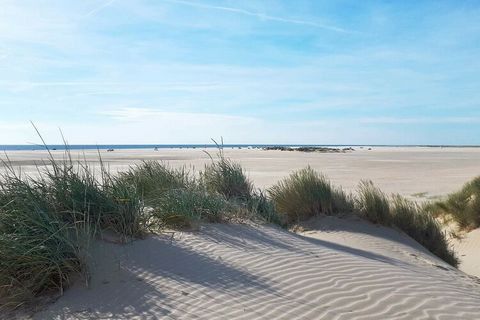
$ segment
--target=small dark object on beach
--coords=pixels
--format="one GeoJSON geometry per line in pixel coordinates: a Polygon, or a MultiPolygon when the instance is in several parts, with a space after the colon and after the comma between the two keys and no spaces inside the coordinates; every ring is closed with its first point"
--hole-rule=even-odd
{"type": "Polygon", "coordinates": [[[115,150],[113,149],[107,149],[107,152],[113,152],[115,150]]]}

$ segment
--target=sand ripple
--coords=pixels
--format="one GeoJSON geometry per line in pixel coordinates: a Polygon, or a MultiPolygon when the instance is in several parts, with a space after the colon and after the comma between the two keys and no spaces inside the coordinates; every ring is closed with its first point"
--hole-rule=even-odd
{"type": "Polygon", "coordinates": [[[124,246],[100,243],[94,255],[100,262],[93,267],[92,283],[88,289],[79,284],[67,291],[65,295],[46,310],[36,315],[36,319],[296,319],[480,319],[480,286],[469,277],[432,256],[407,237],[393,230],[357,221],[324,218],[314,227],[322,231],[312,231],[297,235],[269,226],[225,225],[207,225],[197,233],[175,233],[173,240],[168,237],[153,237],[124,246]]]}

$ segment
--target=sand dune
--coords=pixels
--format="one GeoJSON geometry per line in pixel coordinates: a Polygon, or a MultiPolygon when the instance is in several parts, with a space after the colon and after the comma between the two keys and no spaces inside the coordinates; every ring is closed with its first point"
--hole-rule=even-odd
{"type": "MultiPolygon", "coordinates": [[[[305,225],[313,230],[297,235],[273,227],[237,225],[205,225],[201,231],[193,233],[175,233],[172,240],[169,235],[155,236],[123,246],[102,242],[98,243],[93,253],[92,279],[88,290],[80,281],[54,304],[36,315],[35,319],[325,319],[480,319],[480,286],[477,280],[443,263],[409,238],[393,230],[358,221],[326,218],[305,225]]],[[[334,183],[352,191],[361,179],[371,179],[387,193],[394,192],[421,201],[435,198],[457,190],[464,183],[480,173],[480,148],[375,148],[343,154],[329,154],[252,150],[226,150],[226,154],[242,164],[257,186],[265,188],[297,169],[310,165],[330,177],[334,183]]],[[[123,170],[132,164],[147,159],[169,161],[172,166],[191,166],[199,170],[210,160],[202,150],[161,150],[157,152],[150,150],[124,150],[101,154],[112,171],[123,170]]],[[[461,259],[460,270],[480,277],[480,262],[479,258],[480,232],[476,230],[466,235],[465,239],[453,243],[461,259]]],[[[8,153],[13,165],[23,165],[23,171],[35,175],[37,169],[32,165],[48,155],[43,151],[20,152],[8,153]]],[[[98,165],[98,153],[87,149],[85,156],[90,165],[98,165]]],[[[56,150],[55,156],[61,158],[63,153],[56,150]]],[[[83,153],[76,152],[74,157],[83,157],[83,153]]]]}
{"type": "Polygon", "coordinates": [[[36,315],[36,319],[280,319],[478,319],[480,314],[480,285],[467,275],[451,267],[430,254],[411,239],[399,232],[360,221],[327,217],[309,224],[312,229],[299,235],[269,226],[237,225],[204,225],[198,232],[149,237],[123,246],[104,242],[97,243],[92,261],[98,261],[92,268],[92,278],[89,289],[79,282],[54,304],[36,315]]]}
{"type": "Polygon", "coordinates": [[[453,245],[459,257],[461,262],[459,267],[462,271],[480,278],[480,254],[479,256],[480,249],[480,229],[476,229],[464,235],[462,239],[453,241],[453,245]]]}

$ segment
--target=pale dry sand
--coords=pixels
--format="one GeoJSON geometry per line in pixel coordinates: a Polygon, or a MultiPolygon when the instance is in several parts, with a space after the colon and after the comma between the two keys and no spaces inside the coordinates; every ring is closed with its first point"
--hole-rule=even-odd
{"type": "Polygon", "coordinates": [[[91,269],[93,274],[89,289],[78,283],[54,304],[36,315],[35,319],[299,319],[464,319],[478,319],[480,312],[480,285],[463,273],[451,267],[427,252],[415,242],[399,232],[360,221],[330,217],[315,221],[311,225],[320,231],[308,231],[300,235],[269,226],[229,225],[204,225],[200,231],[192,233],[177,232],[172,236],[154,236],[124,246],[107,243],[98,244],[92,260],[99,262],[91,269]]]}
{"type": "MultiPolygon", "coordinates": [[[[100,264],[93,267],[91,285],[88,290],[78,283],[56,303],[37,315],[36,319],[157,319],[416,319],[480,319],[480,290],[475,280],[438,260],[409,238],[393,230],[370,225],[366,222],[325,218],[315,225],[317,231],[304,232],[304,237],[270,227],[223,225],[209,225],[195,233],[176,233],[173,241],[164,237],[153,237],[124,246],[102,243],[93,255],[100,264]]],[[[295,170],[309,165],[325,174],[336,184],[352,192],[361,179],[369,179],[388,193],[397,193],[422,201],[440,197],[458,189],[467,181],[480,174],[480,148],[367,148],[339,154],[226,149],[226,155],[240,162],[256,185],[262,188],[268,187],[295,170]]],[[[130,150],[101,153],[104,162],[115,172],[146,159],[167,161],[174,167],[186,165],[197,171],[211,160],[201,149],[161,149],[157,152],[150,150],[130,150]]],[[[470,274],[480,276],[480,233],[476,230],[454,244],[462,261],[460,269],[470,274]]],[[[36,174],[34,163],[46,158],[46,152],[8,152],[13,166],[22,165],[22,171],[32,175],[36,174]]],[[[98,168],[98,153],[86,150],[84,154],[73,151],[74,158],[85,158],[91,166],[98,168]]],[[[55,151],[55,157],[62,157],[62,151],[55,151]]]]}
{"type": "Polygon", "coordinates": [[[456,252],[457,252],[461,262],[459,268],[466,273],[480,278],[480,229],[476,229],[466,234],[459,240],[456,239],[452,242],[456,252]]]}

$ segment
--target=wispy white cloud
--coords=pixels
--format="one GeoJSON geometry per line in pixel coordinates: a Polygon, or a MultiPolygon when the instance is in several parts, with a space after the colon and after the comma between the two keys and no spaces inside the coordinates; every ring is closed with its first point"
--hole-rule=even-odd
{"type": "Polygon", "coordinates": [[[116,0],[111,0],[107,1],[101,5],[93,9],[83,16],[86,17],[90,17],[95,15],[102,10],[109,6],[113,4],[116,0]]]}
{"type": "Polygon", "coordinates": [[[274,16],[264,13],[251,11],[235,7],[219,6],[204,4],[197,2],[193,2],[181,0],[162,0],[167,2],[185,5],[198,8],[216,10],[229,12],[248,16],[255,17],[262,20],[267,20],[279,22],[313,27],[341,33],[358,33],[346,29],[331,25],[319,23],[318,22],[296,19],[274,16]]]}

